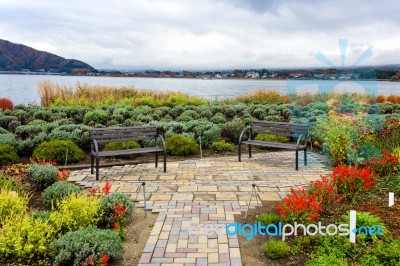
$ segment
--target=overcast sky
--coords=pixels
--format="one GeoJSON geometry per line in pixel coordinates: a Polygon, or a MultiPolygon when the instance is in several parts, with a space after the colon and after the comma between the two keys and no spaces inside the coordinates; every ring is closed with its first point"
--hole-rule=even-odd
{"type": "Polygon", "coordinates": [[[286,1],[276,0],[141,0],[0,0],[0,38],[23,44],[68,58],[72,58],[84,61],[96,68],[178,70],[194,70],[248,68],[310,67],[327,65],[317,60],[315,55],[319,52],[324,55],[335,65],[342,65],[337,39],[348,39],[347,55],[345,65],[353,65],[366,50],[371,49],[372,55],[361,64],[366,65],[400,63],[400,3],[396,0],[342,0],[332,1],[320,0],[310,1],[290,0],[286,1]]]}

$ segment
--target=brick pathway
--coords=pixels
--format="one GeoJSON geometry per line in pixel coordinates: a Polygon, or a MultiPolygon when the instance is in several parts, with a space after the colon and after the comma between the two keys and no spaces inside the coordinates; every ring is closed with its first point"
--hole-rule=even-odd
{"type": "MultiPolygon", "coordinates": [[[[262,201],[276,201],[284,197],[291,187],[305,186],[312,180],[318,179],[320,175],[327,175],[331,171],[312,153],[308,152],[308,166],[302,165],[302,158],[299,153],[299,171],[294,171],[294,152],[271,152],[262,154],[255,154],[251,159],[245,158],[239,163],[236,157],[210,158],[167,163],[167,173],[163,173],[161,165],[156,169],[153,164],[126,165],[100,169],[100,177],[102,181],[96,183],[94,175],[90,175],[90,169],[71,172],[70,180],[84,187],[102,186],[106,179],[112,184],[112,191],[130,194],[133,200],[139,201],[139,206],[143,206],[143,193],[137,194],[141,182],[146,181],[147,209],[159,214],[150,236],[142,254],[140,265],[242,265],[237,236],[227,236],[225,229],[227,224],[234,222],[234,215],[246,210],[252,188],[253,183],[257,185],[258,199],[262,201]]],[[[251,207],[256,206],[256,201],[253,196],[251,207]]]]}

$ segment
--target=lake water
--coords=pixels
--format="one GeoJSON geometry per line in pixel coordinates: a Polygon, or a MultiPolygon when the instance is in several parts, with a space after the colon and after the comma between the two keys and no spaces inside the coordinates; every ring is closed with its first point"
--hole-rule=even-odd
{"type": "Polygon", "coordinates": [[[4,97],[9,98],[15,103],[40,103],[38,92],[38,82],[42,80],[46,79],[64,86],[74,86],[77,82],[95,85],[120,86],[133,86],[138,89],[151,89],[163,91],[169,90],[186,92],[190,95],[195,95],[210,99],[216,98],[220,99],[250,92],[260,89],[271,89],[276,90],[282,93],[327,92],[331,91],[348,92],[359,92],[380,95],[400,94],[400,82],[376,81],[349,81],[327,80],[255,80],[247,79],[243,80],[233,79],[213,79],[209,80],[197,79],[167,78],[142,78],[108,77],[72,76],[52,76],[30,75],[10,75],[0,74],[0,98],[4,97]]]}

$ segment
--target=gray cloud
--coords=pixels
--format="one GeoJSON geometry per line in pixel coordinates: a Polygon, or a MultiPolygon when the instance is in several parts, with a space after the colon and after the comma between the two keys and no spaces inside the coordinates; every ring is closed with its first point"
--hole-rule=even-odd
{"type": "Polygon", "coordinates": [[[28,45],[40,50],[45,50],[69,58],[75,58],[87,62],[97,68],[112,68],[197,69],[207,69],[275,67],[295,67],[324,66],[314,56],[319,51],[324,54],[336,64],[341,64],[337,40],[341,38],[349,38],[348,57],[346,62],[354,62],[370,46],[374,55],[363,64],[400,63],[400,37],[396,32],[400,23],[397,18],[400,7],[394,0],[376,1],[369,0],[307,1],[295,0],[283,1],[243,0],[199,1],[189,0],[109,1],[103,0],[91,1],[56,1],[2,0],[0,4],[0,38],[28,45]]]}

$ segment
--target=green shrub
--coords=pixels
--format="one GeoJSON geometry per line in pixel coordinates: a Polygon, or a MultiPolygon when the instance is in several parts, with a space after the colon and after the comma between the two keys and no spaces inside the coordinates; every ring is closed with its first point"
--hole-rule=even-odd
{"type": "Polygon", "coordinates": [[[269,258],[274,259],[282,258],[288,256],[289,252],[289,247],[287,243],[283,241],[276,241],[272,239],[270,239],[266,242],[265,242],[263,246],[265,254],[269,257],[269,258]]]}
{"type": "Polygon", "coordinates": [[[265,212],[267,213],[262,213],[258,216],[257,220],[259,223],[260,221],[262,226],[267,226],[270,224],[277,224],[281,221],[281,217],[278,214],[269,212],[271,213],[265,212]]]}
{"type": "MultiPolygon", "coordinates": [[[[122,150],[129,149],[139,148],[141,147],[140,144],[135,141],[129,141],[127,142],[110,142],[105,145],[103,150],[106,151],[122,150]]],[[[137,154],[132,154],[130,155],[122,155],[114,156],[117,158],[130,159],[134,160],[133,159],[137,158],[137,154]]]]}
{"type": "Polygon", "coordinates": [[[259,120],[264,120],[264,119],[267,115],[267,113],[265,109],[261,107],[260,108],[256,108],[253,112],[252,115],[259,120]]]}
{"type": "Polygon", "coordinates": [[[38,187],[43,189],[46,188],[51,185],[57,181],[57,175],[58,169],[52,165],[49,164],[41,165],[35,163],[26,170],[27,173],[30,174],[33,184],[38,187]]]}
{"type": "MultiPolygon", "coordinates": [[[[365,243],[367,241],[377,242],[378,240],[383,238],[388,237],[389,232],[381,221],[380,218],[373,215],[367,212],[357,212],[356,227],[358,230],[360,227],[364,227],[368,230],[370,227],[375,226],[375,227],[379,226],[382,228],[382,232],[383,236],[380,236],[377,234],[373,236],[369,235],[366,235],[364,230],[360,230],[361,234],[357,234],[357,237],[361,243],[365,243]]],[[[348,213],[347,215],[343,216],[343,221],[347,223],[351,222],[350,221],[350,214],[348,213]]],[[[375,231],[376,234],[379,231],[375,231]]]]}
{"type": "Polygon", "coordinates": [[[53,115],[51,111],[49,110],[40,110],[36,112],[33,115],[34,118],[37,119],[43,120],[45,121],[49,121],[51,120],[53,115]]]}
{"type": "Polygon", "coordinates": [[[0,173],[0,189],[2,188],[7,189],[11,189],[9,190],[20,192],[25,191],[25,187],[20,183],[13,177],[0,173]]]}
{"type": "Polygon", "coordinates": [[[109,116],[108,112],[105,111],[100,109],[96,109],[86,113],[83,119],[84,124],[89,125],[90,122],[96,123],[105,124],[109,118],[109,116]]]}
{"type": "Polygon", "coordinates": [[[400,239],[395,239],[395,240],[388,242],[381,241],[376,244],[376,245],[371,252],[371,256],[373,256],[374,257],[368,259],[363,257],[360,262],[364,262],[368,261],[371,263],[367,264],[365,263],[361,265],[372,265],[399,265],[400,263],[400,239]],[[378,261],[379,263],[376,262],[378,261]],[[376,264],[371,264],[374,263],[376,264]]]}
{"type": "Polygon", "coordinates": [[[49,246],[54,236],[54,230],[48,222],[41,219],[34,219],[31,215],[24,213],[20,213],[19,215],[12,218],[7,219],[0,229],[0,261],[4,259],[10,259],[19,261],[36,258],[39,256],[43,256],[48,254],[49,246]]]}
{"type": "Polygon", "coordinates": [[[221,128],[221,136],[228,139],[230,141],[234,143],[238,143],[239,138],[241,133],[244,129],[245,127],[243,121],[240,119],[236,118],[230,122],[225,123],[221,128]]]}
{"type": "Polygon", "coordinates": [[[90,143],[89,129],[91,129],[87,126],[83,125],[67,124],[69,125],[62,125],[57,127],[53,130],[51,132],[48,136],[49,140],[70,140],[77,144],[78,145],[82,146],[86,145],[90,143]]]}
{"type": "Polygon", "coordinates": [[[211,147],[212,143],[220,138],[220,128],[216,125],[212,123],[205,120],[192,120],[184,124],[184,132],[190,133],[194,133],[194,138],[197,140],[200,136],[201,138],[202,147],[206,148],[211,147]]]}
{"type": "Polygon", "coordinates": [[[55,182],[55,183],[48,187],[43,191],[42,196],[44,203],[48,205],[49,206],[51,206],[51,204],[55,204],[64,198],[70,195],[71,194],[80,192],[80,188],[77,186],[73,184],[65,182],[62,182],[58,181],[60,182],[55,182]]]}
{"type": "Polygon", "coordinates": [[[67,163],[74,163],[79,162],[83,160],[85,155],[84,153],[76,144],[69,140],[53,140],[48,142],[44,142],[38,145],[38,147],[34,150],[32,155],[33,159],[38,160],[46,160],[57,161],[57,163],[65,163],[67,156],[67,163]],[[68,154],[66,153],[68,149],[68,154]]]}
{"type": "Polygon", "coordinates": [[[51,211],[33,210],[35,211],[31,212],[33,218],[36,219],[40,219],[44,221],[50,221],[50,219],[51,211]]]}
{"type": "Polygon", "coordinates": [[[224,153],[233,152],[234,150],[234,145],[230,143],[225,142],[225,140],[220,140],[222,141],[213,142],[212,147],[213,150],[219,153],[224,153]]]}
{"type": "Polygon", "coordinates": [[[200,117],[200,116],[196,111],[192,110],[187,110],[183,112],[180,116],[180,117],[185,116],[192,118],[194,120],[199,119],[200,117]]]}
{"type": "Polygon", "coordinates": [[[119,203],[121,207],[126,210],[125,219],[128,221],[130,221],[133,215],[134,207],[134,202],[130,198],[130,197],[125,194],[116,193],[112,193],[101,197],[101,203],[100,210],[102,214],[102,217],[100,221],[100,226],[107,228],[113,228],[114,224],[114,220],[113,217],[115,213],[116,205],[119,203]]]}
{"type": "Polygon", "coordinates": [[[26,212],[29,200],[29,198],[27,194],[23,192],[18,192],[13,191],[9,188],[1,188],[0,191],[0,225],[2,225],[6,219],[10,219],[14,217],[22,214],[26,212]]]}
{"type": "Polygon", "coordinates": [[[9,124],[13,121],[18,121],[18,118],[14,116],[6,115],[2,116],[0,116],[0,127],[2,127],[4,129],[8,129],[9,124]]]}
{"type": "Polygon", "coordinates": [[[16,136],[21,139],[34,138],[32,137],[36,136],[43,131],[43,130],[42,126],[36,125],[22,125],[18,127],[17,127],[15,131],[16,136]]]}
{"type": "Polygon", "coordinates": [[[220,113],[215,114],[213,117],[212,117],[210,121],[213,123],[218,124],[222,124],[226,123],[226,119],[224,115],[220,113]]]}
{"type": "Polygon", "coordinates": [[[171,155],[181,156],[188,155],[196,154],[199,150],[199,146],[194,139],[190,139],[190,138],[179,135],[174,135],[166,139],[166,146],[167,152],[171,155]]]}
{"type": "Polygon", "coordinates": [[[277,135],[269,134],[257,134],[257,137],[256,135],[255,140],[265,141],[272,142],[286,143],[290,142],[290,138],[286,136],[277,135]]]}
{"type": "Polygon", "coordinates": [[[18,152],[19,154],[24,155],[31,156],[32,153],[35,148],[41,143],[45,141],[46,141],[47,137],[46,133],[42,132],[36,136],[18,142],[18,152]]]}
{"type": "Polygon", "coordinates": [[[110,230],[105,230],[99,229],[94,226],[88,226],[90,227],[83,228],[73,232],[69,232],[62,236],[51,244],[52,254],[54,258],[53,266],[70,265],[78,266],[82,265],[86,265],[90,257],[97,264],[103,255],[107,255],[110,260],[116,260],[122,258],[123,252],[123,246],[121,238],[114,232],[110,230]]]}
{"type": "Polygon", "coordinates": [[[26,111],[19,109],[14,109],[13,113],[11,114],[14,116],[18,118],[19,122],[23,123],[21,124],[26,124],[28,121],[30,117],[30,115],[26,111]]]}
{"type": "Polygon", "coordinates": [[[334,254],[326,254],[326,253],[317,256],[306,262],[305,266],[347,266],[348,264],[347,259],[345,258],[338,257],[334,254]]]}
{"type": "Polygon", "coordinates": [[[0,144],[0,166],[3,166],[9,164],[18,163],[19,159],[16,150],[13,146],[6,144],[0,144]]]}
{"type": "Polygon", "coordinates": [[[141,114],[137,116],[136,119],[137,120],[141,122],[143,123],[141,124],[145,124],[149,123],[154,120],[152,116],[150,115],[145,115],[141,114]]]}
{"type": "Polygon", "coordinates": [[[58,232],[65,233],[65,232],[77,230],[77,229],[97,224],[101,217],[101,213],[99,213],[100,207],[100,198],[88,195],[73,193],[68,196],[63,198],[56,206],[56,207],[50,216],[50,220],[58,232]]]}

